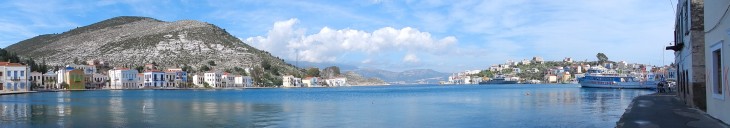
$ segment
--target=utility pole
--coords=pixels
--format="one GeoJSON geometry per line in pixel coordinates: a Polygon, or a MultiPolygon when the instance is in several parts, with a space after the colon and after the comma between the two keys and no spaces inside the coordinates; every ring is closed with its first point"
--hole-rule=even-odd
{"type": "Polygon", "coordinates": [[[296,55],[296,65],[295,63],[296,68],[299,68],[298,61],[299,63],[299,50],[297,49],[295,49],[296,55]]]}

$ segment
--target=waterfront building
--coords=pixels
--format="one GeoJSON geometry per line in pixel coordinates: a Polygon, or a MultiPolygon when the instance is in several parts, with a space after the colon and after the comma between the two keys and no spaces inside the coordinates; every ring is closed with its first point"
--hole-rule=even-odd
{"type": "Polygon", "coordinates": [[[219,71],[209,71],[211,72],[204,73],[204,81],[206,84],[207,82],[209,86],[215,88],[221,88],[223,87],[222,82],[222,73],[219,71]]]}
{"type": "Polygon", "coordinates": [[[326,79],[325,82],[326,82],[328,86],[332,87],[347,86],[348,86],[346,82],[346,78],[344,77],[336,77],[334,78],[326,79]]]}
{"type": "Polygon", "coordinates": [[[108,73],[110,80],[110,84],[109,89],[133,89],[138,87],[136,82],[138,81],[136,79],[138,71],[133,69],[123,68],[117,68],[115,69],[109,70],[108,73]]]}
{"type": "Polygon", "coordinates": [[[58,86],[59,85],[62,83],[64,83],[66,79],[65,76],[66,78],[66,72],[74,69],[71,67],[63,67],[65,68],[61,68],[54,74],[57,74],[57,79],[56,83],[58,87],[60,88],[62,87],[58,86]]]}
{"type": "Polygon", "coordinates": [[[224,72],[222,76],[221,77],[221,81],[222,87],[230,88],[231,87],[235,87],[235,76],[227,72],[224,72]]]}
{"type": "Polygon", "coordinates": [[[137,73],[136,81],[137,87],[138,88],[144,88],[144,79],[145,81],[144,77],[144,74],[142,73],[137,73]]]}
{"type": "Polygon", "coordinates": [[[545,82],[548,83],[557,83],[558,77],[557,79],[557,75],[553,74],[547,74],[544,79],[545,82]]]}
{"type": "Polygon", "coordinates": [[[107,88],[107,82],[109,79],[110,78],[106,75],[98,73],[93,73],[92,75],[88,75],[86,76],[90,76],[91,79],[87,80],[87,84],[88,82],[91,86],[91,88],[101,89],[102,88],[107,88]]]}
{"type": "MultiPolygon", "coordinates": [[[[249,76],[241,76],[236,78],[236,83],[238,83],[242,84],[242,87],[253,87],[253,81],[251,77],[249,76]]],[[[300,85],[301,87],[301,83],[300,81],[300,85]]]]}
{"type": "Polygon", "coordinates": [[[13,92],[30,91],[30,83],[28,80],[30,68],[28,66],[18,63],[0,62],[0,92],[13,92]]]}
{"type": "Polygon", "coordinates": [[[65,89],[85,89],[85,85],[86,81],[84,71],[81,69],[74,69],[64,73],[64,83],[68,85],[68,88],[65,89]]]}
{"type": "MultiPolygon", "coordinates": [[[[703,22],[704,18],[703,7],[703,0],[678,0],[675,23],[674,44],[665,48],[668,50],[673,50],[675,57],[675,64],[677,64],[678,81],[677,84],[678,97],[688,105],[699,109],[705,111],[707,99],[706,91],[705,66],[705,35],[703,22]]],[[[647,67],[643,66],[644,70],[647,67]]]]}
{"type": "Polygon", "coordinates": [[[152,71],[147,71],[143,73],[144,83],[143,88],[156,88],[163,87],[165,83],[165,77],[164,79],[165,72],[154,70],[150,70],[152,71]]]}
{"type": "Polygon", "coordinates": [[[286,75],[282,76],[282,87],[300,87],[302,86],[297,86],[296,81],[293,79],[296,78],[292,75],[286,75]]]}
{"type": "Polygon", "coordinates": [[[174,79],[175,81],[175,73],[173,72],[164,71],[163,74],[164,74],[163,77],[164,79],[163,84],[165,84],[161,87],[166,88],[172,88],[176,87],[175,83],[174,79]]]}
{"type": "Polygon", "coordinates": [[[167,69],[165,72],[167,83],[166,83],[168,87],[182,88],[187,84],[188,80],[187,75],[188,77],[187,72],[186,72],[181,69],[177,68],[173,69],[167,69]]]}
{"type": "Polygon", "coordinates": [[[57,89],[59,88],[56,83],[57,76],[58,75],[52,72],[48,72],[44,74],[43,73],[42,86],[46,89],[57,89]]]}
{"type": "Polygon", "coordinates": [[[319,81],[317,77],[307,77],[304,79],[302,79],[303,87],[320,87],[319,81]]]}
{"type": "Polygon", "coordinates": [[[568,72],[562,72],[560,76],[558,77],[560,77],[560,81],[564,83],[570,82],[571,80],[571,74],[568,72]]]}
{"type": "Polygon", "coordinates": [[[252,78],[249,76],[243,76],[239,75],[234,78],[234,83],[236,86],[237,87],[252,87],[252,78]]]}
{"type": "Polygon", "coordinates": [[[204,86],[203,82],[205,81],[203,76],[199,75],[195,74],[197,75],[193,75],[192,80],[193,78],[193,84],[200,88],[203,88],[204,86]]]}
{"type": "Polygon", "coordinates": [[[707,43],[704,48],[705,48],[704,57],[707,68],[707,77],[706,81],[707,85],[706,91],[707,103],[707,114],[726,123],[730,122],[730,95],[729,79],[730,69],[730,52],[727,50],[730,49],[730,27],[730,18],[727,17],[730,13],[728,9],[730,6],[730,1],[726,0],[704,0],[704,25],[705,43],[707,43]]]}
{"type": "Polygon", "coordinates": [[[44,86],[40,86],[43,84],[43,77],[42,73],[38,72],[30,72],[30,75],[28,80],[30,84],[29,86],[31,86],[30,88],[45,88],[44,86]]]}

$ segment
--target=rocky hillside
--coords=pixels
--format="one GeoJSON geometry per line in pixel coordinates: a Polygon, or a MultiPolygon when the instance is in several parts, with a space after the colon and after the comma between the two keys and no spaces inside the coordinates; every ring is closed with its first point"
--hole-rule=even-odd
{"type": "Polygon", "coordinates": [[[389,84],[380,79],[371,77],[372,78],[366,78],[354,72],[350,71],[341,74],[347,78],[347,84],[351,85],[360,86],[379,85],[389,85],[389,84]]]}
{"type": "Polygon", "coordinates": [[[229,70],[236,67],[245,68],[261,68],[270,77],[282,74],[301,74],[302,72],[291,65],[265,51],[258,50],[246,44],[223,29],[208,23],[190,20],[184,20],[172,22],[167,22],[145,17],[122,16],[113,18],[58,34],[52,34],[42,35],[16,43],[6,48],[9,52],[14,52],[21,56],[33,58],[37,60],[44,60],[50,65],[62,65],[69,64],[77,60],[83,61],[94,59],[106,62],[112,66],[121,66],[140,65],[154,62],[163,67],[178,67],[182,65],[189,65],[196,69],[210,61],[214,61],[217,65],[212,70],[229,70]]]}

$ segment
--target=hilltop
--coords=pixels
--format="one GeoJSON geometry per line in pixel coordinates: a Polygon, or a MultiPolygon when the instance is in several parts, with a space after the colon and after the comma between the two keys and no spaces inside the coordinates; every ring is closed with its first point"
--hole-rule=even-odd
{"type": "Polygon", "coordinates": [[[259,78],[256,82],[276,84],[281,81],[279,76],[283,74],[302,74],[302,71],[281,59],[272,55],[268,52],[256,49],[228,33],[227,31],[212,24],[193,20],[184,20],[168,22],[146,17],[126,16],[112,18],[89,25],[77,28],[58,34],[52,34],[40,35],[17,43],[4,48],[9,52],[14,52],[20,56],[37,60],[43,60],[50,65],[64,65],[87,60],[98,60],[115,67],[132,67],[154,62],[161,67],[170,68],[188,66],[198,70],[192,71],[207,71],[198,69],[212,61],[216,64],[211,70],[228,70],[248,68],[261,75],[253,78],[259,78]]]}

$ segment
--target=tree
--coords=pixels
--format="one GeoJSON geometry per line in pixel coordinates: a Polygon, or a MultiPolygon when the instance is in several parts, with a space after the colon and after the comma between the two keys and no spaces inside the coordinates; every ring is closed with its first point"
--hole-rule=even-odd
{"type": "Polygon", "coordinates": [[[73,63],[76,64],[80,64],[81,62],[81,60],[80,62],[78,58],[74,58],[73,63]]]}
{"type": "Polygon", "coordinates": [[[307,77],[320,77],[320,72],[318,68],[309,68],[306,73],[307,75],[307,77]]]}
{"type": "Polygon", "coordinates": [[[208,65],[212,66],[216,66],[216,63],[215,62],[211,60],[212,61],[208,61],[208,65]]]}
{"type": "Polygon", "coordinates": [[[203,82],[204,87],[207,88],[212,88],[207,82],[203,82]]]}
{"type": "Polygon", "coordinates": [[[209,68],[211,67],[209,67],[205,65],[204,65],[200,67],[199,70],[200,72],[204,72],[212,70],[209,68]]]}
{"type": "Polygon", "coordinates": [[[133,69],[136,69],[139,73],[143,73],[145,68],[144,66],[138,66],[133,69]]]}
{"type": "Polygon", "coordinates": [[[186,72],[190,72],[194,71],[190,65],[189,67],[186,63],[184,66],[183,65],[181,69],[186,72]]]}
{"type": "Polygon", "coordinates": [[[62,82],[60,85],[62,89],[68,89],[70,85],[65,82],[62,82]]]}
{"type": "Polygon", "coordinates": [[[599,62],[602,63],[607,62],[608,61],[608,57],[603,53],[598,53],[596,56],[599,62]]]}
{"type": "Polygon", "coordinates": [[[261,64],[265,71],[266,70],[270,70],[271,68],[271,64],[267,61],[265,60],[261,62],[261,64]]]}

